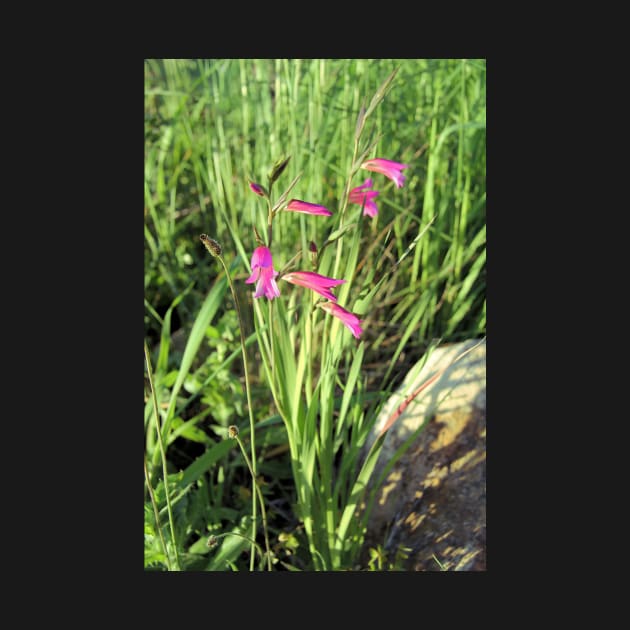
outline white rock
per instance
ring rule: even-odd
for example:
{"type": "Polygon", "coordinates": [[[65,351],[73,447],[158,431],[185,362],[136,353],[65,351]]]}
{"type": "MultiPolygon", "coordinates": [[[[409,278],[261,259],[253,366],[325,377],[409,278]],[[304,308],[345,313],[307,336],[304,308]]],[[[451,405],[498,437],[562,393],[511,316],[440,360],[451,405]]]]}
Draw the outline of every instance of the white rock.
{"type": "Polygon", "coordinates": [[[399,546],[411,548],[411,554],[404,568],[411,570],[441,570],[433,554],[446,570],[485,570],[485,497],[486,345],[484,339],[442,346],[432,352],[423,366],[421,361],[410,371],[399,388],[382,409],[371,436],[373,441],[402,402],[428,379],[446,367],[445,372],[409,403],[389,430],[371,480],[373,484],[399,447],[420,427],[424,427],[402,458],[396,463],[379,490],[368,524],[366,547],[380,544],[393,556],[399,546]],[[459,354],[475,347],[452,366],[448,367],[459,354]]]}

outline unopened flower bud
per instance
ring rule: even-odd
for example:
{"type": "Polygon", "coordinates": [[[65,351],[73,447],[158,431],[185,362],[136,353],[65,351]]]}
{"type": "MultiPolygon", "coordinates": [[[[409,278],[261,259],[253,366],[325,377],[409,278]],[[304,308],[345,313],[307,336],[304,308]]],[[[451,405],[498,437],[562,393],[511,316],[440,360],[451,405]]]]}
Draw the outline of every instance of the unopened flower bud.
{"type": "Polygon", "coordinates": [[[238,427],[234,426],[236,425],[232,425],[228,427],[228,436],[231,438],[236,438],[237,435],[238,437],[239,432],[238,427]]]}
{"type": "Polygon", "coordinates": [[[309,244],[309,251],[313,253],[317,254],[318,251],[317,246],[314,241],[310,241],[309,244]]]}
{"type": "Polygon", "coordinates": [[[221,255],[222,251],[221,247],[219,243],[209,237],[205,234],[201,234],[200,239],[203,243],[206,248],[211,254],[213,257],[217,257],[221,255]]]}
{"type": "Polygon", "coordinates": [[[290,159],[290,156],[284,159],[280,159],[276,162],[272,168],[271,172],[269,173],[268,177],[270,184],[276,181],[285,169],[290,159]]]}
{"type": "Polygon", "coordinates": [[[260,196],[267,196],[267,192],[265,188],[261,185],[250,180],[249,182],[249,186],[251,190],[255,193],[260,196]]]}

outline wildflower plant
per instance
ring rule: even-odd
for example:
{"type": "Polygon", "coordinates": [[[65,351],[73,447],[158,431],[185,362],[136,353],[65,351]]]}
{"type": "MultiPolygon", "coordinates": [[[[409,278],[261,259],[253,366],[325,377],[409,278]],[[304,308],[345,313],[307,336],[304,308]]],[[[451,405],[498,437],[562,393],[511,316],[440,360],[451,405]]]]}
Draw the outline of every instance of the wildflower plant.
{"type": "MultiPolygon", "coordinates": [[[[145,570],[176,570],[332,570],[365,568],[364,532],[380,485],[402,449],[374,473],[385,433],[430,382],[400,395],[399,406],[374,433],[374,424],[407,363],[430,353],[438,337],[450,341],[485,333],[485,60],[255,60],[145,60],[145,570]],[[395,63],[400,66],[373,92],[395,63]],[[388,110],[378,106],[388,92],[388,110]],[[389,92],[396,76],[402,80],[389,92]]],[[[372,569],[397,568],[377,559],[372,569]]]]}
{"type": "Polygon", "coordinates": [[[318,199],[298,199],[300,174],[276,197],[275,190],[291,156],[278,160],[267,175],[265,183],[249,179],[249,189],[266,204],[266,222],[254,227],[255,246],[249,259],[249,275],[243,282],[255,285],[251,295],[255,326],[265,380],[276,408],[286,428],[299,517],[303,523],[313,564],[317,570],[336,570],[349,566],[359,553],[365,528],[365,518],[355,518],[382,442],[378,440],[363,463],[360,454],[375,418],[366,415],[361,374],[370,301],[379,285],[355,287],[363,216],[376,217],[378,212],[374,198],[379,195],[371,178],[354,187],[356,175],[363,169],[384,175],[400,187],[405,182],[401,171],[409,165],[382,158],[368,158],[378,143],[379,137],[362,141],[366,121],[387,93],[395,76],[395,70],[379,88],[367,107],[361,107],[356,126],[353,151],[342,196],[334,213],[318,199]],[[279,213],[303,214],[304,221],[315,221],[320,240],[305,247],[274,238],[274,223],[279,213]],[[277,261],[288,260],[281,268],[277,261]]]}

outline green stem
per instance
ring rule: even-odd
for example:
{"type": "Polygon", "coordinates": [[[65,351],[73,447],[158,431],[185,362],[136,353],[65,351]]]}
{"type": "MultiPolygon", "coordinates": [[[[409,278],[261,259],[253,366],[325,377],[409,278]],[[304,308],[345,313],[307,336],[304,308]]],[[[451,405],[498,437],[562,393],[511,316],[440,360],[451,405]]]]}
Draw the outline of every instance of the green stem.
{"type": "MultiPolygon", "coordinates": [[[[339,208],[339,224],[337,229],[341,229],[344,223],[344,218],[347,207],[353,177],[358,172],[358,167],[353,168],[358,157],[360,135],[364,126],[362,125],[355,138],[350,171],[344,186],[344,190],[339,208]]],[[[333,268],[332,276],[336,278],[338,275],[342,259],[342,238],[336,239],[336,251],[333,268]]],[[[327,345],[323,343],[322,347],[320,361],[321,370],[323,371],[328,357],[329,350],[327,345]]],[[[324,318],[324,327],[323,338],[328,338],[330,330],[333,324],[332,317],[324,318]]]]}
{"type": "Polygon", "coordinates": [[[256,493],[259,499],[261,510],[263,524],[263,528],[265,540],[266,551],[268,570],[272,571],[270,550],[268,538],[266,512],[262,493],[257,482],[255,473],[249,458],[242,443],[237,434],[235,437],[243,454],[252,477],[256,493]]]}
{"type": "Polygon", "coordinates": [[[153,376],[150,358],[148,348],[145,340],[144,345],[145,359],[147,364],[148,376],[151,390],[156,421],[156,426],[161,455],[163,471],[163,479],[169,519],[172,541],[174,549],[176,562],[176,570],[181,571],[175,534],[174,522],[170,499],[170,493],[168,485],[168,480],[166,458],[162,434],[162,430],[156,394],[153,381],[153,376]]]}
{"type": "Polygon", "coordinates": [[[311,302],[311,307],[305,321],[305,343],[306,375],[305,391],[307,407],[310,406],[312,398],[312,362],[309,357],[313,356],[312,347],[312,327],[313,305],[315,301],[314,298],[311,302]]]}
{"type": "MultiPolygon", "coordinates": [[[[252,459],[252,464],[251,468],[252,474],[252,539],[255,540],[256,536],[256,462],[255,439],[255,428],[251,398],[246,348],[245,344],[244,327],[238,298],[229,272],[222,256],[218,255],[217,257],[224,268],[234,301],[237,313],[238,320],[244,369],[245,385],[250,425],[250,432],[252,459]]],[[[250,559],[250,572],[254,569],[255,556],[254,554],[255,550],[252,544],[250,559]]],[[[267,530],[265,521],[263,521],[265,540],[267,547],[267,553],[269,554],[267,530]]]]}
{"type": "MultiPolygon", "coordinates": [[[[351,169],[345,184],[339,214],[340,217],[338,229],[342,227],[344,223],[344,219],[353,178],[359,168],[352,168],[355,163],[356,162],[359,150],[359,140],[358,136],[355,140],[351,163],[351,169]]],[[[337,277],[341,260],[342,240],[340,237],[337,241],[337,251],[334,268],[333,277],[337,277]]]]}
{"type": "Polygon", "coordinates": [[[270,250],[272,242],[272,224],[273,216],[271,198],[271,190],[274,182],[269,182],[267,201],[268,205],[268,223],[267,228],[268,226],[267,239],[267,246],[270,250]]]}
{"type": "Polygon", "coordinates": [[[150,496],[151,501],[153,508],[155,517],[156,527],[158,531],[166,561],[168,571],[171,570],[170,560],[162,532],[157,504],[151,484],[145,456],[144,459],[144,467],[145,477],[150,496]]]}
{"type": "Polygon", "coordinates": [[[269,308],[269,321],[270,332],[271,350],[271,368],[272,388],[275,389],[276,379],[276,373],[275,350],[275,345],[273,335],[273,300],[268,300],[269,308]]]}

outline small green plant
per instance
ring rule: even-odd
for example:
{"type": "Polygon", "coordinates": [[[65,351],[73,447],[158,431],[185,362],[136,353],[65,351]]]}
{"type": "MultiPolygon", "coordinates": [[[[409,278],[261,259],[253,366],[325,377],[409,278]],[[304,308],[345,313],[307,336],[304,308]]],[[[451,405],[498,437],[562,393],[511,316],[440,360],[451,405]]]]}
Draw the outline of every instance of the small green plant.
{"type": "Polygon", "coordinates": [[[396,549],[393,559],[390,561],[382,545],[378,544],[376,547],[372,547],[368,550],[370,558],[368,562],[368,571],[400,571],[405,570],[405,563],[408,559],[412,550],[411,548],[400,544],[396,549]]]}

